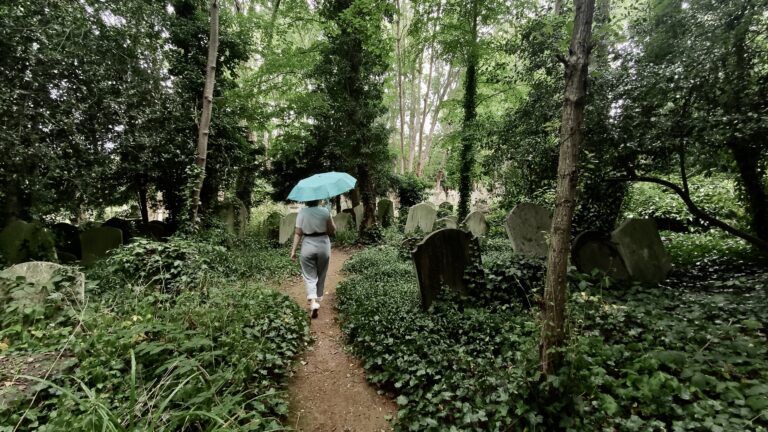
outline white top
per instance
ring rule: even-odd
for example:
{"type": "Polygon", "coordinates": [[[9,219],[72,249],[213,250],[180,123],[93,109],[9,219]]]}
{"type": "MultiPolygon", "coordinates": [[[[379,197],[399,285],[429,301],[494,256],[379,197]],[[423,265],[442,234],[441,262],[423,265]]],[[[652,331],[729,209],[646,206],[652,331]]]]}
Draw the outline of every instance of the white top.
{"type": "Polygon", "coordinates": [[[296,221],[296,228],[301,228],[304,234],[324,233],[327,232],[327,221],[331,218],[330,213],[326,208],[317,206],[319,207],[309,207],[301,209],[298,214],[296,221]]]}

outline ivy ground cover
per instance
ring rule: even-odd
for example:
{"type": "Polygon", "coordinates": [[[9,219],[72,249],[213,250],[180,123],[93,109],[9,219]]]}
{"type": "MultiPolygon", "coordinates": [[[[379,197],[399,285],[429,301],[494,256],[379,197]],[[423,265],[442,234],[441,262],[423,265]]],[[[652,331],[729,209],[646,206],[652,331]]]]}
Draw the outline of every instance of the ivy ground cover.
{"type": "Polygon", "coordinates": [[[511,301],[490,302],[488,298],[515,298],[515,282],[536,287],[542,272],[531,270],[531,261],[490,250],[485,256],[491,280],[498,281],[485,288],[498,291],[493,296],[483,295],[472,298],[446,297],[426,313],[419,308],[417,283],[412,265],[395,247],[381,246],[361,252],[345,266],[350,276],[338,289],[342,327],[355,354],[362,359],[370,380],[395,396],[400,409],[395,424],[396,430],[441,431],[487,430],[656,431],[768,431],[768,355],[766,351],[766,274],[729,268],[707,271],[711,263],[679,273],[663,287],[615,286],[600,278],[572,274],[568,345],[565,366],[556,376],[544,381],[537,372],[538,329],[534,310],[528,311],[511,301]]]}

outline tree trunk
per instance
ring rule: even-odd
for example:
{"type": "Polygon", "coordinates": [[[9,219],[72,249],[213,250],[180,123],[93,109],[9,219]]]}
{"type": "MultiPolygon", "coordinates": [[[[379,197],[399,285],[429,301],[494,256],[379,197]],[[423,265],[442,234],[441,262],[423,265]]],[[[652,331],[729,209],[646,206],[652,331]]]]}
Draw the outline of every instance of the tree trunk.
{"type": "Polygon", "coordinates": [[[416,118],[416,114],[419,110],[420,106],[420,92],[422,75],[423,51],[420,51],[416,60],[414,74],[411,87],[411,101],[409,113],[409,149],[408,166],[407,168],[408,172],[413,172],[416,150],[417,125],[416,118]]]}
{"type": "Polygon", "coordinates": [[[463,104],[464,114],[462,129],[462,141],[460,159],[461,163],[460,170],[458,216],[459,221],[464,220],[468,214],[471,200],[472,186],[471,172],[474,164],[473,146],[474,138],[474,124],[476,116],[477,70],[478,54],[478,0],[472,0],[471,10],[472,16],[471,32],[469,42],[470,46],[467,58],[467,65],[465,79],[465,91],[463,104]]]}
{"type": "Polygon", "coordinates": [[[561,15],[563,10],[563,0],[555,0],[554,5],[554,14],[557,15],[561,15]]]}
{"type": "Polygon", "coordinates": [[[191,224],[196,224],[201,192],[204,184],[207,155],[207,148],[210,131],[210,127],[213,103],[213,92],[215,80],[216,65],[219,41],[219,4],[218,0],[211,0],[210,7],[210,31],[206,75],[201,116],[198,127],[198,140],[196,156],[196,166],[199,172],[199,178],[195,187],[190,205],[191,211],[191,224]]]}
{"type": "Polygon", "coordinates": [[[404,132],[405,124],[405,111],[403,86],[402,61],[402,44],[401,23],[400,19],[401,13],[400,4],[400,0],[396,0],[397,11],[396,22],[396,60],[398,89],[399,111],[399,117],[400,121],[399,130],[399,136],[401,153],[400,162],[400,173],[405,174],[406,158],[404,132]]]}
{"type": "Polygon", "coordinates": [[[428,75],[426,90],[424,96],[423,107],[419,124],[418,138],[417,143],[418,149],[416,163],[416,172],[417,176],[421,176],[422,168],[422,162],[424,146],[424,129],[427,115],[431,108],[429,101],[429,97],[431,93],[432,79],[435,58],[434,51],[434,47],[430,47],[428,75]]]}
{"type": "Polygon", "coordinates": [[[762,170],[760,164],[762,159],[755,156],[760,152],[750,143],[745,143],[738,138],[735,138],[728,146],[733,156],[737,166],[740,177],[740,182],[748,205],[749,215],[751,216],[750,225],[757,237],[764,241],[768,241],[768,201],[766,195],[762,170]]]}
{"type": "Polygon", "coordinates": [[[427,135],[426,144],[423,155],[423,160],[420,161],[419,167],[418,176],[422,176],[426,161],[429,157],[433,142],[435,129],[438,121],[443,102],[445,101],[449,90],[452,88],[458,76],[454,72],[453,65],[450,65],[440,92],[435,101],[429,131],[427,135]]]}
{"type": "Polygon", "coordinates": [[[360,224],[359,233],[361,239],[365,238],[366,234],[375,226],[376,220],[376,199],[375,188],[370,173],[369,167],[364,164],[358,165],[358,178],[360,185],[360,196],[363,207],[363,219],[360,224]]]}
{"type": "Polygon", "coordinates": [[[146,185],[142,184],[139,188],[138,192],[139,200],[139,205],[141,214],[142,222],[145,224],[149,222],[148,207],[148,199],[147,195],[148,193],[146,185]]]}
{"type": "Polygon", "coordinates": [[[594,7],[594,0],[575,0],[575,18],[568,56],[562,60],[565,65],[565,90],[560,137],[560,147],[555,207],[550,237],[542,316],[542,329],[540,347],[541,370],[545,376],[556,373],[561,363],[563,353],[556,351],[564,346],[565,335],[565,309],[567,286],[567,269],[570,244],[570,233],[576,195],[578,156],[583,139],[583,128],[586,99],[586,89],[594,7]]]}

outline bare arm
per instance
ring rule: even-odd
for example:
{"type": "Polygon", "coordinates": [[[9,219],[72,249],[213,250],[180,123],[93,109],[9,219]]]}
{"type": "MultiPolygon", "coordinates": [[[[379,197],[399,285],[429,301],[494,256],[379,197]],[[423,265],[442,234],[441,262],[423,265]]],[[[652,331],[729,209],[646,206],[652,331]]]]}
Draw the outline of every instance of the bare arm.
{"type": "Polygon", "coordinates": [[[332,217],[331,217],[327,220],[326,232],[330,235],[334,235],[336,232],[336,227],[332,217]]]}
{"type": "Polygon", "coordinates": [[[295,227],[295,233],[293,241],[293,243],[291,251],[291,259],[294,260],[296,259],[296,252],[298,245],[301,240],[302,236],[303,238],[303,233],[302,229],[297,227],[296,229],[295,227]]]}

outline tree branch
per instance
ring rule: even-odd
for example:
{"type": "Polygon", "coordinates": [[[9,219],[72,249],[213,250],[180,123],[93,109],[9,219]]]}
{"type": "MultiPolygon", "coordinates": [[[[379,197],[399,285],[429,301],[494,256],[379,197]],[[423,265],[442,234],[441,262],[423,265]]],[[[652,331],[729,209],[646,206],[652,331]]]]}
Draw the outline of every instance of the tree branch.
{"type": "Polygon", "coordinates": [[[658,184],[671,190],[677,194],[684,202],[691,214],[726,232],[742,239],[764,251],[768,251],[768,243],[754,235],[738,229],[708,214],[698,207],[692,200],[689,194],[681,187],[669,181],[658,178],[646,176],[631,176],[627,177],[610,178],[606,181],[617,182],[641,182],[658,184]]]}

